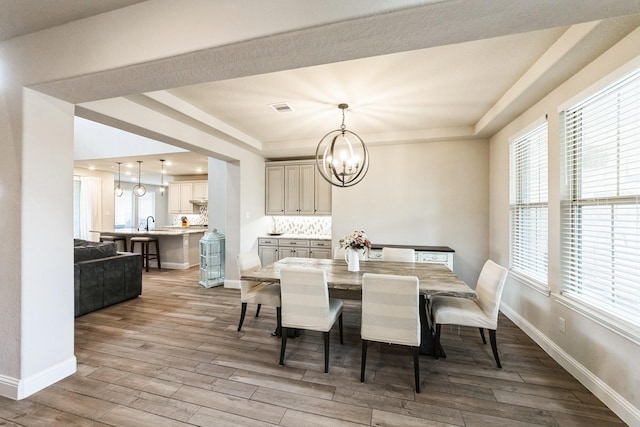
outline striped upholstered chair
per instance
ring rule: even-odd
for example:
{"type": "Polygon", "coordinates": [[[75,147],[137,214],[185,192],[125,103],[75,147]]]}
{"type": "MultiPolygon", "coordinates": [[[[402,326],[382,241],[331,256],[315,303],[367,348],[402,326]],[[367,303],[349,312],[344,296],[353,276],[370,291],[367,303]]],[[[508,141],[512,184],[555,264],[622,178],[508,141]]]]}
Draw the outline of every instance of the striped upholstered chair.
{"type": "Polygon", "coordinates": [[[419,282],[418,277],[364,273],[362,284],[362,310],[361,327],[362,349],[361,372],[361,382],[365,381],[365,374],[367,350],[369,341],[402,345],[411,347],[413,354],[413,358],[416,393],[420,393],[419,361],[418,354],[420,342],[419,297],[419,282]]]}
{"type": "Polygon", "coordinates": [[[415,250],[410,248],[398,248],[382,247],[382,261],[407,262],[415,262],[415,250]]]}
{"type": "Polygon", "coordinates": [[[482,269],[476,285],[477,300],[444,296],[433,296],[431,304],[431,311],[433,322],[436,326],[435,343],[435,356],[436,360],[439,354],[441,329],[442,324],[447,324],[474,327],[478,327],[483,343],[486,344],[486,339],[484,333],[484,328],[488,328],[492,350],[497,367],[501,369],[501,365],[498,354],[496,339],[496,333],[500,301],[508,272],[507,269],[487,259],[482,269]]]}
{"type": "MultiPolygon", "coordinates": [[[[281,336],[281,320],[280,285],[272,283],[249,281],[241,281],[241,301],[242,305],[240,321],[237,330],[240,331],[243,324],[247,308],[249,302],[258,304],[255,317],[259,316],[262,304],[276,308],[277,324],[275,334],[281,336]]],[[[257,252],[253,251],[244,253],[238,254],[236,258],[240,276],[242,276],[242,272],[262,265],[257,252]]]]}
{"type": "Polygon", "coordinates": [[[343,300],[329,298],[326,277],[324,270],[308,268],[289,268],[280,270],[281,279],[280,280],[282,305],[282,337],[280,359],[280,365],[284,365],[284,358],[288,332],[289,328],[318,331],[323,332],[325,356],[325,373],[328,373],[329,349],[329,333],[337,319],[339,323],[340,343],[343,344],[343,327],[342,318],[343,300]]]}

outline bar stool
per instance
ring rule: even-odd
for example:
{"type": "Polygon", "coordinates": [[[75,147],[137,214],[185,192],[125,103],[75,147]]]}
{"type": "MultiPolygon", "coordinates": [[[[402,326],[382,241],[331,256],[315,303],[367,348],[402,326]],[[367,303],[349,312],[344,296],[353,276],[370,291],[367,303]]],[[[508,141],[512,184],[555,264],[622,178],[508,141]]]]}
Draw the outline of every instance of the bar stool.
{"type": "Polygon", "coordinates": [[[116,244],[116,248],[118,248],[118,243],[120,240],[123,244],[123,251],[126,251],[126,237],[124,236],[106,235],[102,235],[101,233],[100,238],[100,242],[113,242],[116,244]]]}
{"type": "Polygon", "coordinates": [[[157,268],[161,269],[160,255],[159,252],[159,239],[156,237],[132,237],[130,240],[130,251],[134,252],[135,247],[135,243],[140,243],[141,245],[142,256],[145,267],[145,271],[149,273],[149,259],[157,259],[157,268]],[[155,242],[155,254],[150,254],[150,244],[155,242]]]}

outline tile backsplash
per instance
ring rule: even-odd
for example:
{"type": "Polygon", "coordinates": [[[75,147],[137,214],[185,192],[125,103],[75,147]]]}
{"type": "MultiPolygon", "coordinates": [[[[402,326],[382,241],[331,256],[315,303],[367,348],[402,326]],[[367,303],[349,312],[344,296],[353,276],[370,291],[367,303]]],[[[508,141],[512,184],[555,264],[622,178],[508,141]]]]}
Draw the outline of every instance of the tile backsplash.
{"type": "Polygon", "coordinates": [[[274,232],[297,235],[313,235],[331,237],[331,217],[327,216],[275,216],[271,218],[270,228],[267,232],[274,232]]]}
{"type": "Polygon", "coordinates": [[[190,225],[208,225],[208,205],[203,205],[199,207],[199,214],[179,214],[173,215],[172,225],[181,225],[181,217],[187,217],[190,225]]]}

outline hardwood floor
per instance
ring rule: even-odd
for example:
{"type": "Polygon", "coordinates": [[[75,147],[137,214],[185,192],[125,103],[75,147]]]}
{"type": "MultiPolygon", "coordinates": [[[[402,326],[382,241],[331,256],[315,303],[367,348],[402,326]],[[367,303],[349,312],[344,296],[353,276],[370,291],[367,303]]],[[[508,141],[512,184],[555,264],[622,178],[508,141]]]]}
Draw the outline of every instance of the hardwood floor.
{"type": "Polygon", "coordinates": [[[77,373],[19,402],[0,397],[0,426],[357,426],[622,426],[623,422],[501,314],[497,336],[503,370],[496,369],[489,345],[483,346],[477,329],[443,327],[442,342],[448,357],[441,360],[420,356],[422,393],[414,394],[411,355],[406,349],[372,343],[369,348],[365,385],[360,383],[359,302],[346,301],[344,313],[345,343],[340,346],[336,327],[332,334],[329,374],[323,373],[323,344],[321,333],[307,332],[287,342],[286,366],[278,366],[280,341],[269,334],[275,327],[275,310],[264,306],[256,319],[255,306],[250,304],[241,333],[236,331],[240,312],[240,291],[218,287],[206,289],[198,285],[198,268],[185,271],[169,270],[144,272],[142,297],[76,319],[77,373]]]}

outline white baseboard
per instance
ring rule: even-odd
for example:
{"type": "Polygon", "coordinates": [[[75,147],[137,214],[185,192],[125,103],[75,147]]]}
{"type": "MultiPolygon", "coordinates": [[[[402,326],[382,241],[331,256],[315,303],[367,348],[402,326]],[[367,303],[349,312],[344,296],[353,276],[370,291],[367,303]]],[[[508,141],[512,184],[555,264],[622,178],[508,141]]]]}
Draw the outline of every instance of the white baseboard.
{"type": "Polygon", "coordinates": [[[21,400],[59,381],[76,372],[77,368],[77,360],[75,356],[72,357],[58,364],[44,370],[26,379],[18,379],[4,376],[0,376],[0,396],[16,400],[21,400]]]}
{"type": "Polygon", "coordinates": [[[543,349],[549,355],[597,397],[619,417],[631,426],[640,426],[640,410],[633,405],[598,377],[571,356],[518,313],[502,302],[500,309],[503,313],[508,318],[521,329],[543,349]]]}
{"type": "MultiPolygon", "coordinates": [[[[185,270],[190,268],[191,266],[187,263],[182,263],[164,262],[165,261],[161,262],[161,268],[164,269],[174,269],[185,270]]],[[[152,268],[154,267],[154,263],[150,260],[150,267],[152,268]]]]}

